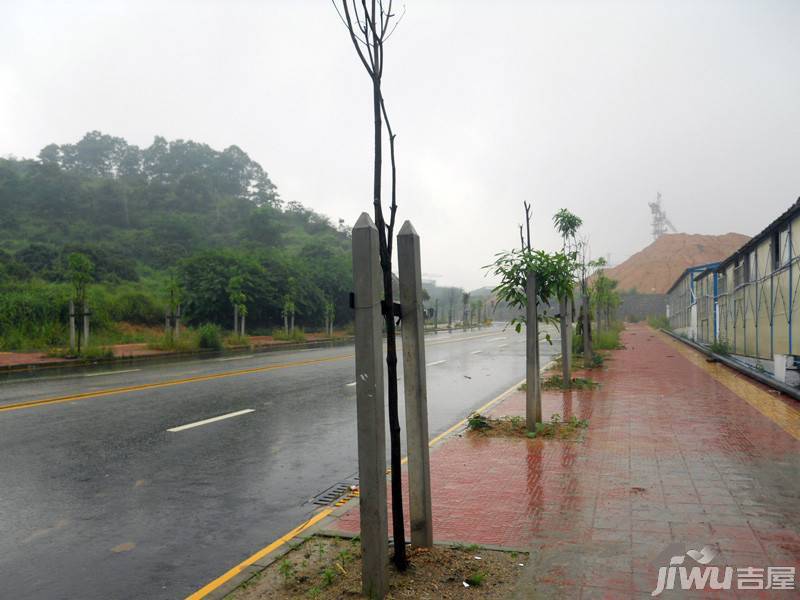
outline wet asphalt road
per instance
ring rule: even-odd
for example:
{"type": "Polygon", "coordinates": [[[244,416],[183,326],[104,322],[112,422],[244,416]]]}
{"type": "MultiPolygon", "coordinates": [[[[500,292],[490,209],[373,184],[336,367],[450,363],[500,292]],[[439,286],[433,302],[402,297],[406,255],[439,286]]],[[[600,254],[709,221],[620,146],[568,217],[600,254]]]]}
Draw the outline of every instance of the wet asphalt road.
{"type": "MultiPolygon", "coordinates": [[[[355,395],[352,346],[238,356],[173,363],[126,366],[112,374],[107,366],[97,370],[0,382],[0,405],[145,384],[191,379],[177,385],[124,392],[0,413],[0,598],[31,599],[171,599],[185,597],[306,519],[316,507],[308,501],[321,491],[356,474],[355,395]],[[166,429],[245,409],[254,412],[177,432],[166,429]],[[199,376],[262,369],[219,378],[191,381],[199,376]]],[[[524,377],[524,336],[497,327],[428,337],[426,341],[430,435],[435,436],[524,377]]],[[[541,346],[543,361],[556,352],[557,344],[541,346]]]]}

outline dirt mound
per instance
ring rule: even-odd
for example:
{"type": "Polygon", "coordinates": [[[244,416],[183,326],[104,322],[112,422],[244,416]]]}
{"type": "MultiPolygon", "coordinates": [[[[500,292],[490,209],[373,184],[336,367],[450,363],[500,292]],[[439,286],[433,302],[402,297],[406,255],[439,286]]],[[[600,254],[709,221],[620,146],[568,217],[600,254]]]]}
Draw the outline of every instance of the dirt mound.
{"type": "Polygon", "coordinates": [[[665,293],[684,270],[689,267],[724,260],[751,238],[745,235],[736,233],[728,233],[723,235],[680,234],[665,234],[645,248],[622,263],[606,271],[607,276],[618,281],[618,290],[627,291],[635,288],[639,293],[665,293]]]}

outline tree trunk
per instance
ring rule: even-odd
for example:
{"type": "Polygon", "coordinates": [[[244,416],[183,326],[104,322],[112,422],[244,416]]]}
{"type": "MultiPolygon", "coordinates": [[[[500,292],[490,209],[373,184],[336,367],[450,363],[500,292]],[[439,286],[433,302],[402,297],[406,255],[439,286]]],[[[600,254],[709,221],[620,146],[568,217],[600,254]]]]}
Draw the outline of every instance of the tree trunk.
{"type": "Polygon", "coordinates": [[[238,305],[234,305],[233,327],[233,331],[234,335],[238,335],[239,325],[239,316],[238,305]]]}
{"type": "Polygon", "coordinates": [[[245,335],[245,320],[246,316],[247,315],[243,314],[241,316],[241,336],[244,337],[245,335]]]}
{"type": "MultiPolygon", "coordinates": [[[[392,529],[394,541],[394,550],[393,561],[397,570],[404,571],[407,566],[401,472],[401,445],[398,406],[397,361],[396,335],[393,311],[393,292],[391,262],[391,255],[388,249],[392,240],[386,240],[386,225],[383,218],[381,202],[382,132],[380,72],[376,72],[373,76],[374,148],[373,194],[376,222],[381,242],[383,280],[385,309],[384,316],[387,338],[387,349],[388,403],[390,442],[392,529]]],[[[374,51],[377,56],[378,47],[376,42],[374,51]]]]}
{"type": "Polygon", "coordinates": [[[288,314],[288,313],[285,312],[283,316],[284,318],[284,330],[286,335],[288,336],[289,334],[288,314]]]}
{"type": "Polygon", "coordinates": [[[583,342],[584,366],[587,367],[592,364],[593,358],[592,354],[591,331],[590,319],[589,298],[584,294],[582,297],[582,332],[583,342]]]}

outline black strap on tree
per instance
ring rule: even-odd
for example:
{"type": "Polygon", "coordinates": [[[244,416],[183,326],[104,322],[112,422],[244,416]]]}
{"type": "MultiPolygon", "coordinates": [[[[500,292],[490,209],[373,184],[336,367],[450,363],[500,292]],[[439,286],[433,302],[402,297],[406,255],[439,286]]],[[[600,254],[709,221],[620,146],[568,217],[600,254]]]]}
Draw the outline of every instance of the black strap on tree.
{"type": "MultiPolygon", "coordinates": [[[[402,319],[402,310],[400,302],[393,302],[391,314],[395,317],[397,317],[397,324],[399,324],[402,319]]],[[[381,314],[385,317],[389,312],[389,308],[385,300],[381,300],[381,314]]],[[[351,309],[355,309],[355,296],[354,292],[349,292],[349,305],[351,309]]]]}

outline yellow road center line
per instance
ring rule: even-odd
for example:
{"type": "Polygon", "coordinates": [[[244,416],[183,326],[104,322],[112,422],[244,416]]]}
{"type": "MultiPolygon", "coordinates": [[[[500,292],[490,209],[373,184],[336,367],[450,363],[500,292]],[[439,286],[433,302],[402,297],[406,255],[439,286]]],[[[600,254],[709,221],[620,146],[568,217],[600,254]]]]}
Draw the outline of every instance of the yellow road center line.
{"type": "Polygon", "coordinates": [[[213,591],[240,573],[246,568],[275,550],[321,520],[333,512],[332,508],[326,508],[283,536],[249,557],[220,576],[186,598],[186,600],[200,600],[213,591]]]}
{"type": "Polygon", "coordinates": [[[4,412],[29,408],[45,405],[56,404],[78,400],[100,397],[146,390],[163,388],[192,383],[241,376],[256,373],[289,368],[306,366],[352,358],[354,354],[347,354],[317,359],[268,365],[246,369],[203,375],[194,377],[115,388],[65,396],[34,400],[0,406],[0,412],[4,412]]]}
{"type": "Polygon", "coordinates": [[[684,357],[703,370],[710,376],[795,438],[800,440],[800,411],[794,408],[767,392],[748,380],[745,375],[739,374],[725,365],[715,362],[711,363],[707,361],[705,355],[662,332],[659,332],[665,342],[669,343],[684,357]]]}
{"type": "MultiPolygon", "coordinates": [[[[188,378],[122,387],[44,399],[27,401],[0,406],[0,412],[5,412],[73,401],[133,392],[174,386],[197,382],[240,376],[255,373],[288,368],[305,366],[353,358],[354,354],[344,354],[331,357],[278,364],[213,374],[204,375],[188,378]]],[[[470,337],[431,343],[426,345],[439,345],[449,343],[460,342],[484,337],[494,334],[489,333],[470,337]]]]}

